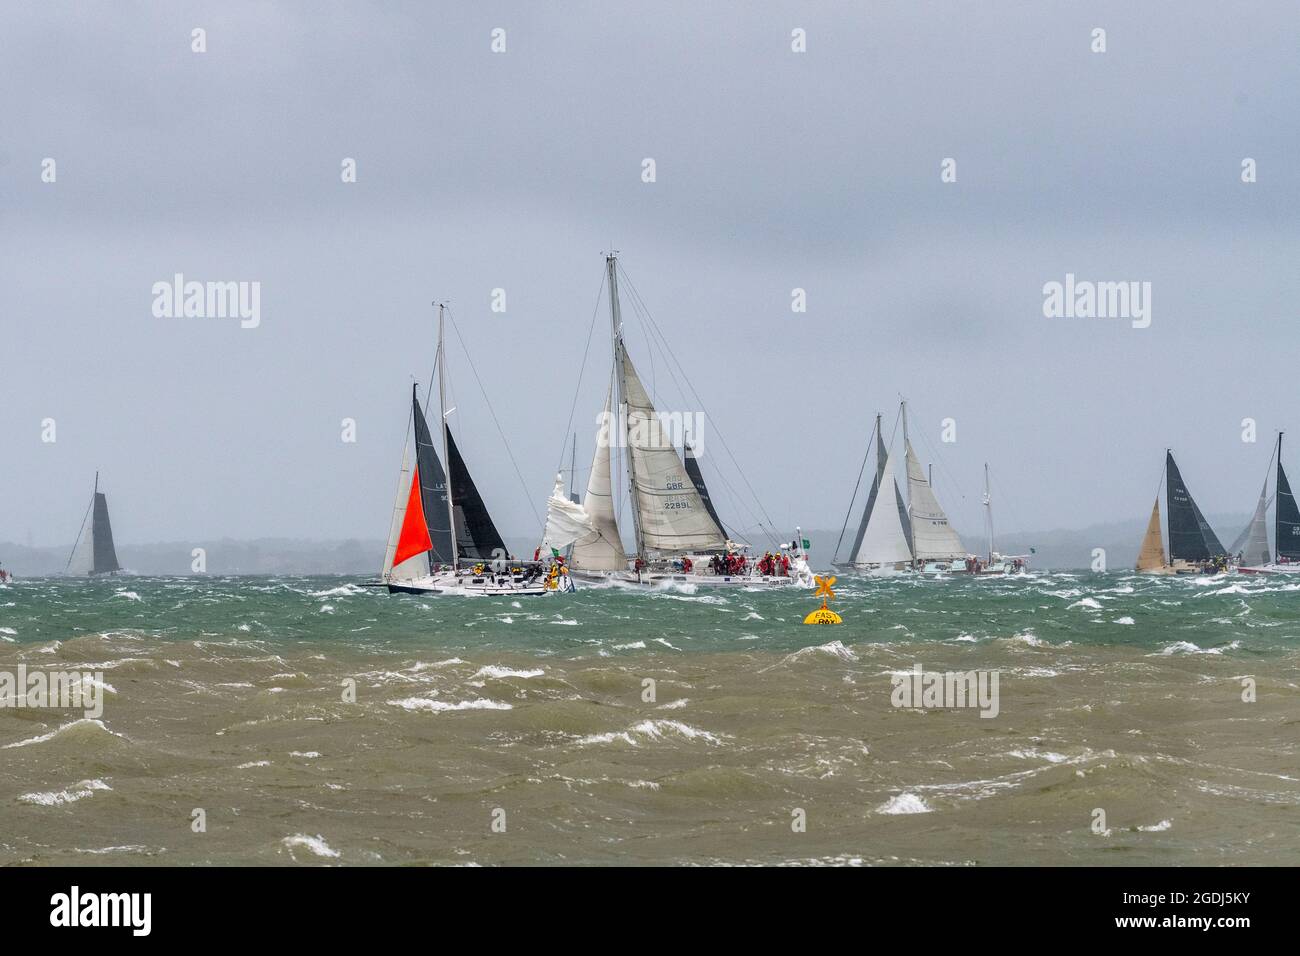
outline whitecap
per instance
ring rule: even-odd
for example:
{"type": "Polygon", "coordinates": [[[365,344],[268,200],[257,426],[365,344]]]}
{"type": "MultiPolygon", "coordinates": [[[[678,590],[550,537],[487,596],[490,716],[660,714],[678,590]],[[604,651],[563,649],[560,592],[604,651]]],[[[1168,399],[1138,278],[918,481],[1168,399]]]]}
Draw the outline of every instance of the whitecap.
{"type": "Polygon", "coordinates": [[[338,858],[341,854],[330,847],[321,835],[311,836],[304,834],[296,834],[282,840],[283,845],[292,851],[293,848],[298,847],[305,849],[318,856],[326,858],[338,858]]]}
{"type": "Polygon", "coordinates": [[[45,806],[59,806],[75,802],[89,796],[98,791],[111,791],[111,787],[103,781],[98,779],[83,780],[73,785],[68,789],[60,791],[30,793],[22,795],[17,798],[19,802],[45,806]]]}
{"type": "Polygon", "coordinates": [[[918,795],[906,792],[892,797],[884,804],[877,808],[876,812],[888,815],[914,814],[932,812],[932,808],[918,795]]]}

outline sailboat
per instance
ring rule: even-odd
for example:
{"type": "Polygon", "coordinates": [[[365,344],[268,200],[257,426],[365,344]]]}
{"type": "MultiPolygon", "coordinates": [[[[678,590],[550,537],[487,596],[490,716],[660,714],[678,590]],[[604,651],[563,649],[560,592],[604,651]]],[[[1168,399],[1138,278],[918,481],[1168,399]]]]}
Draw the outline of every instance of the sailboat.
{"type": "Polygon", "coordinates": [[[970,556],[939,502],[910,441],[907,423],[906,401],[900,403],[903,437],[903,446],[908,494],[905,505],[894,471],[894,456],[884,442],[881,425],[881,416],[877,414],[873,433],[876,449],[876,472],[848,561],[835,565],[841,569],[858,571],[876,576],[906,572],[939,573],[968,570],[970,556]]]}
{"type": "Polygon", "coordinates": [[[605,256],[613,345],[613,361],[595,451],[582,506],[590,530],[573,541],[569,572],[578,579],[653,586],[672,583],[711,586],[812,586],[802,534],[797,528],[795,540],[757,563],[746,557],[745,546],[730,540],[708,492],[694,449],[686,441],[683,454],[676,449],[629,355],[623,333],[616,254],[605,256]],[[635,547],[630,557],[624,549],[613,488],[616,448],[623,448],[635,547]]]}
{"type": "Polygon", "coordinates": [[[406,443],[381,576],[390,593],[479,596],[537,596],[556,589],[539,563],[519,561],[511,557],[457,447],[446,417],[444,305],[439,303],[437,365],[442,454],[449,466],[445,473],[419,399],[418,385],[413,385],[408,435],[414,438],[414,459],[411,463],[411,438],[406,443]]]}
{"type": "Polygon", "coordinates": [[[1158,492],[1156,497],[1136,565],[1137,572],[1148,574],[1180,574],[1212,572],[1226,566],[1226,551],[1191,496],[1171,452],[1167,450],[1164,470],[1169,543],[1167,559],[1162,533],[1158,492]]]}
{"type": "Polygon", "coordinates": [[[1286,475],[1281,459],[1282,433],[1279,433],[1275,449],[1276,463],[1275,493],[1271,501],[1275,509],[1274,543],[1276,559],[1269,552],[1266,515],[1270,500],[1267,496],[1267,476],[1260,494],[1252,520],[1234,543],[1231,553],[1239,555],[1237,570],[1242,573],[1300,574],[1300,511],[1286,475]]]}
{"type": "Polygon", "coordinates": [[[65,569],[65,573],[84,575],[113,574],[121,570],[116,554],[107,503],[106,495],[99,491],[99,475],[97,471],[92,496],[65,569]]]}

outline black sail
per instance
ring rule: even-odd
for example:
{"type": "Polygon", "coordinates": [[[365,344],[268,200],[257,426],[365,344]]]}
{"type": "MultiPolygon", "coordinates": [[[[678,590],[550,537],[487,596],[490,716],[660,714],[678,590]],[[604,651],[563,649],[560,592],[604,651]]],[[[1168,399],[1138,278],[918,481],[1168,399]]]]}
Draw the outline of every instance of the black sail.
{"type": "Polygon", "coordinates": [[[451,486],[456,518],[456,539],[459,555],[462,559],[477,560],[490,560],[509,556],[504,542],[497,530],[458,450],[449,428],[444,424],[448,453],[451,486]]]}
{"type": "Polygon", "coordinates": [[[93,564],[91,573],[108,573],[120,570],[115,550],[105,494],[95,492],[92,525],[92,544],[93,564]]]}
{"type": "Polygon", "coordinates": [[[1192,562],[1203,561],[1225,553],[1224,548],[1189,493],[1171,453],[1167,453],[1166,469],[1167,481],[1167,508],[1170,561],[1181,560],[1192,562]]]}
{"type": "Polygon", "coordinates": [[[718,527],[725,538],[726,533],[720,518],[712,503],[700,468],[692,446],[687,442],[684,447],[685,452],[684,461],[687,474],[699,495],[709,515],[718,527]]]}
{"type": "Polygon", "coordinates": [[[1300,559],[1300,509],[1291,490],[1279,456],[1276,485],[1275,542],[1277,555],[1292,560],[1300,559]]]}
{"type": "Polygon", "coordinates": [[[432,547],[430,554],[431,560],[437,563],[450,564],[452,560],[452,546],[445,474],[435,449],[426,420],[413,387],[413,415],[416,444],[416,457],[421,488],[421,502],[432,547]]]}

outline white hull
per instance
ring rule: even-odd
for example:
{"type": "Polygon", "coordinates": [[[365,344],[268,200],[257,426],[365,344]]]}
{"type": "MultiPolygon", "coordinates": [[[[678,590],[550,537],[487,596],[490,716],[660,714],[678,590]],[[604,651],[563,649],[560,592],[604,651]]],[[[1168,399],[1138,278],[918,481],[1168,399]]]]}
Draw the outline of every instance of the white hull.
{"type": "Polygon", "coordinates": [[[599,571],[570,568],[570,575],[581,581],[647,588],[680,586],[754,588],[799,587],[811,588],[814,584],[812,573],[804,559],[798,557],[792,562],[789,575],[764,575],[751,568],[743,573],[731,575],[709,573],[706,559],[697,556],[694,561],[695,568],[690,571],[653,567],[640,570],[599,571]]]}
{"type": "Polygon", "coordinates": [[[390,580],[386,582],[389,592],[422,595],[507,597],[539,596],[573,589],[573,583],[562,575],[556,588],[548,588],[545,576],[532,576],[488,573],[478,574],[465,570],[456,571],[444,570],[424,577],[406,580],[390,580]]]}
{"type": "Polygon", "coordinates": [[[1249,574],[1300,575],[1300,564],[1268,564],[1257,566],[1242,566],[1235,569],[1240,573],[1249,574]]]}

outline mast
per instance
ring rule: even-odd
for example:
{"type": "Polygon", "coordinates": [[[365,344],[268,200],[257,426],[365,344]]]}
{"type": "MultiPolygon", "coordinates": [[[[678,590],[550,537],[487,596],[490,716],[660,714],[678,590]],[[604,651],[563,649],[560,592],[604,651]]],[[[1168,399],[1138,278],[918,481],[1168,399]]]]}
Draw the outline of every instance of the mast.
{"type": "Polygon", "coordinates": [[[993,557],[993,523],[991,505],[991,498],[988,463],[986,462],[984,466],[985,484],[984,503],[986,511],[986,519],[988,535],[988,559],[991,566],[993,557]]]}
{"type": "Polygon", "coordinates": [[[611,252],[606,257],[610,297],[610,310],[614,348],[614,361],[619,401],[615,406],[614,412],[620,420],[620,432],[623,442],[628,479],[632,502],[632,510],[637,556],[641,557],[644,551],[643,536],[641,525],[640,505],[636,491],[636,481],[635,468],[627,426],[627,417],[623,411],[626,401],[626,379],[623,352],[624,347],[621,328],[621,316],[617,282],[617,253],[611,252]]]}
{"type": "Polygon", "coordinates": [[[452,485],[450,474],[450,457],[448,441],[448,428],[446,420],[445,387],[446,376],[445,369],[444,304],[438,303],[438,336],[437,357],[439,386],[440,418],[444,450],[444,461],[448,462],[448,473],[445,485],[448,508],[452,560],[451,564],[454,571],[458,564],[458,551],[452,485]]]}
{"type": "MultiPolygon", "coordinates": [[[[909,444],[909,438],[906,409],[906,400],[900,400],[901,410],[904,445],[905,450],[909,444]]],[[[911,491],[910,482],[908,482],[908,511],[909,523],[911,516],[911,491]]]]}

